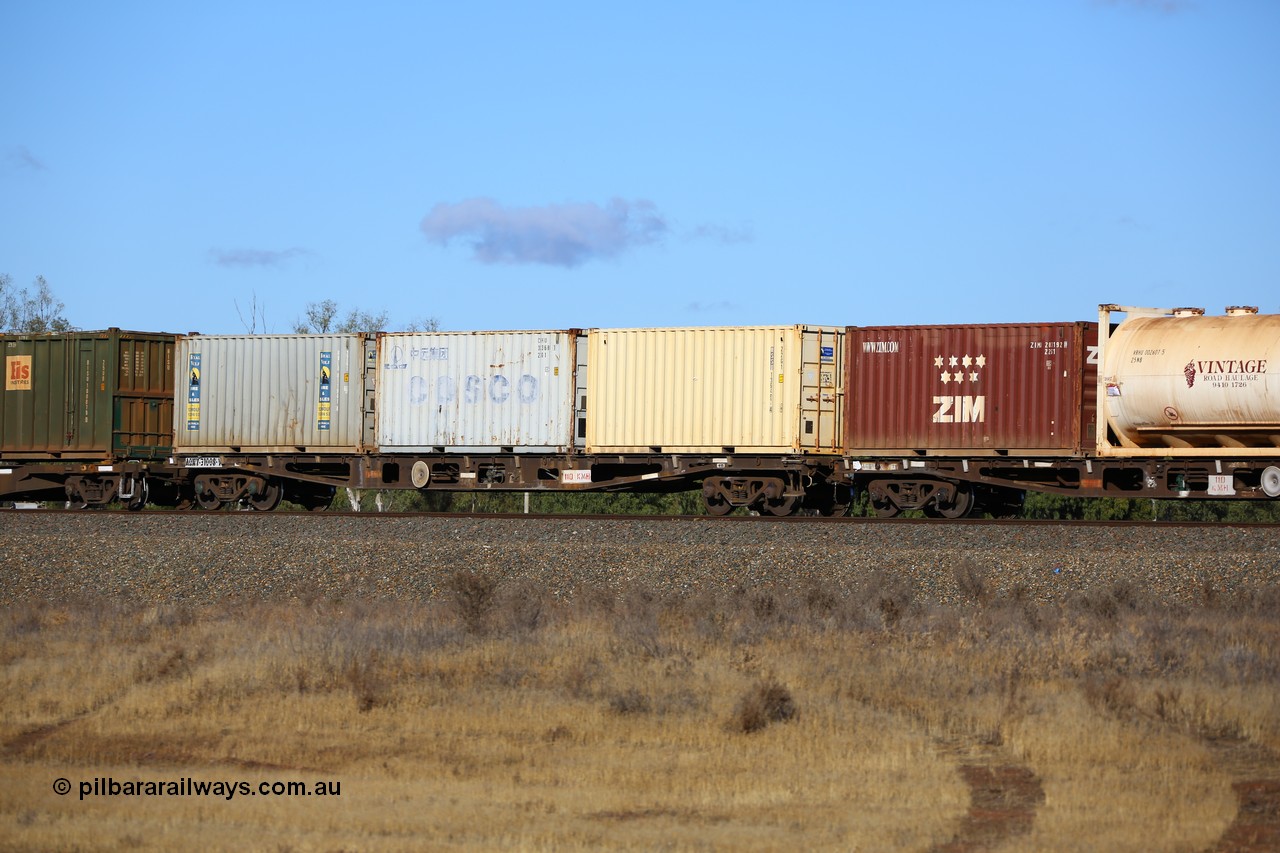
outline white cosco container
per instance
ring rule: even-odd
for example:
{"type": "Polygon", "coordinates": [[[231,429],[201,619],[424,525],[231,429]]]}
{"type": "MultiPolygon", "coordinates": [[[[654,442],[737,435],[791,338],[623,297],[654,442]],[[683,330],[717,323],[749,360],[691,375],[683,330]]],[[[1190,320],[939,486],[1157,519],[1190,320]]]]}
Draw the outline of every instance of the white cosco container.
{"type": "Polygon", "coordinates": [[[384,452],[501,452],[506,449],[540,452],[565,452],[572,446],[574,417],[575,331],[506,331],[494,332],[390,333],[378,338],[379,376],[376,397],[378,443],[384,452]]]}
{"type": "Polygon", "coordinates": [[[590,329],[587,365],[586,450],[591,453],[789,453],[794,452],[839,453],[842,443],[843,328],[796,326],[605,329],[590,329]]]}
{"type": "Polygon", "coordinates": [[[372,416],[366,417],[366,393],[370,394],[376,355],[374,339],[360,334],[327,335],[239,335],[191,336],[178,339],[176,365],[179,373],[175,397],[175,450],[180,454],[223,452],[358,452],[368,447],[372,437],[372,416]]]}

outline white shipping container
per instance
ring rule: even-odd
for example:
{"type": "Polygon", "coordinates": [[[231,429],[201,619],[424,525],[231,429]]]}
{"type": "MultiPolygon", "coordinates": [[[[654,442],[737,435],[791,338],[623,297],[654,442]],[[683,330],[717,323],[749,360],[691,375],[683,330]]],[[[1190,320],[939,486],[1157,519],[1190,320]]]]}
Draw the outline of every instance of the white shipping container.
{"type": "Polygon", "coordinates": [[[575,331],[506,331],[496,332],[391,333],[378,337],[377,438],[382,451],[452,452],[500,452],[505,448],[537,452],[566,452],[573,443],[574,403],[575,331]]]}
{"type": "Polygon", "coordinates": [[[586,442],[588,453],[785,453],[796,452],[839,453],[842,441],[843,328],[808,326],[594,329],[588,332],[586,442]]]}
{"type": "Polygon", "coordinates": [[[358,452],[367,448],[372,436],[372,419],[365,416],[366,391],[371,389],[376,354],[374,340],[358,334],[328,335],[230,335],[192,336],[178,339],[176,366],[179,374],[175,394],[175,448],[178,453],[241,452],[358,452]]]}

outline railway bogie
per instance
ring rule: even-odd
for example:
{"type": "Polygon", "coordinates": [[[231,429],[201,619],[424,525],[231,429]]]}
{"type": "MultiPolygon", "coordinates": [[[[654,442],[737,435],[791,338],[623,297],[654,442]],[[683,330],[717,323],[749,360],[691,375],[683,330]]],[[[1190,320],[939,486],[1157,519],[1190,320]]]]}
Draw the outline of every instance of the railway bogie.
{"type": "Polygon", "coordinates": [[[192,489],[196,505],[203,509],[214,510],[226,505],[239,503],[257,511],[272,511],[279,505],[285,492],[285,483],[278,479],[239,471],[220,472],[214,473],[202,473],[192,477],[192,489]]]}
{"type": "Polygon", "coordinates": [[[755,476],[715,476],[704,479],[702,488],[705,504],[709,513],[716,515],[724,515],[738,507],[747,507],[762,514],[789,515],[804,496],[802,492],[790,486],[786,478],[771,474],[759,474],[755,476]]]}

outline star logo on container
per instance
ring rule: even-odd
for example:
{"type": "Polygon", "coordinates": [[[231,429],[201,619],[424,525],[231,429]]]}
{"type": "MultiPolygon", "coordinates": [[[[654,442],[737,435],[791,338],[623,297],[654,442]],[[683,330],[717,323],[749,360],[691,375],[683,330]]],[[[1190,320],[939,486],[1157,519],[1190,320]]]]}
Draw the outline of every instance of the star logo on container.
{"type": "Polygon", "coordinates": [[[933,365],[937,368],[947,367],[952,368],[962,367],[964,369],[948,370],[943,370],[940,375],[940,382],[945,385],[951,383],[978,382],[980,378],[979,370],[970,368],[981,368],[985,366],[986,360],[984,355],[973,357],[967,353],[962,356],[948,355],[937,355],[933,360],[933,365]]]}

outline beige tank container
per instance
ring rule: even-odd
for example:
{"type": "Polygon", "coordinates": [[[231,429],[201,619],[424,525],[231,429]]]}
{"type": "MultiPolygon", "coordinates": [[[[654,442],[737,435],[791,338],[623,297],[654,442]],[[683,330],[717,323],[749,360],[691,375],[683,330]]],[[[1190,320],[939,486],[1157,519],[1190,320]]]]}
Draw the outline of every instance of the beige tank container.
{"type": "Polygon", "coordinates": [[[1201,309],[1136,309],[1102,305],[1101,329],[1107,330],[1110,312],[1125,311],[1130,315],[1104,340],[1100,390],[1108,425],[1119,443],[1113,445],[1100,435],[1100,445],[1133,449],[1157,449],[1169,455],[1263,453],[1280,455],[1280,315],[1261,315],[1251,308],[1229,308],[1227,315],[1205,316],[1201,309]]]}
{"type": "Polygon", "coordinates": [[[595,329],[588,332],[586,446],[588,453],[839,453],[842,448],[842,391],[844,368],[844,329],[796,325],[792,326],[595,329]]]}

